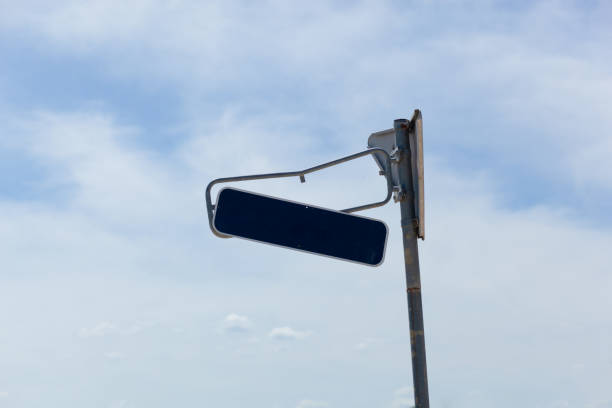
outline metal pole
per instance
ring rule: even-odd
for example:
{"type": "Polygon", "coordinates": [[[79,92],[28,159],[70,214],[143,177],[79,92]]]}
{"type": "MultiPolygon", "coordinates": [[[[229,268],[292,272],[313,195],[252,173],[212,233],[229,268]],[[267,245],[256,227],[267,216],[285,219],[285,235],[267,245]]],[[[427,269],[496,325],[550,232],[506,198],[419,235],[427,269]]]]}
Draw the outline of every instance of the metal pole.
{"type": "Polygon", "coordinates": [[[406,280],[410,330],[411,350],[415,408],[429,408],[429,402],[424,334],[424,327],[421,294],[420,272],[417,239],[417,220],[415,212],[415,207],[411,161],[411,155],[409,139],[409,121],[405,119],[396,119],[394,123],[398,156],[397,161],[400,189],[396,196],[400,202],[406,280]]]}

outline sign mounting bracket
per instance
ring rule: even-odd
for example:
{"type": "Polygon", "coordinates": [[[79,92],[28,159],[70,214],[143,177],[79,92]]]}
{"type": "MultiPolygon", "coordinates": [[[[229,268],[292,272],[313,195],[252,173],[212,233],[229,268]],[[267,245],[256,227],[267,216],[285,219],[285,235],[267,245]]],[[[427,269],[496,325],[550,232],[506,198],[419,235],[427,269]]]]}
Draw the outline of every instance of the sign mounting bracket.
{"type": "MultiPolygon", "coordinates": [[[[305,182],[305,175],[353,160],[367,155],[371,155],[385,164],[385,168],[390,169],[390,156],[386,150],[379,148],[372,148],[367,150],[344,157],[300,171],[262,174],[220,178],[214,180],[209,183],[206,189],[206,207],[211,231],[217,236],[223,238],[230,238],[231,236],[219,233],[213,227],[213,220],[215,208],[215,204],[212,203],[211,194],[212,187],[217,184],[233,182],[246,181],[277,178],[299,177],[301,183],[305,182]]],[[[379,174],[384,175],[387,183],[387,194],[384,200],[364,205],[357,206],[342,210],[340,212],[351,213],[377,207],[382,206],[389,202],[392,196],[394,186],[391,174],[387,171],[382,170],[379,174]]]]}

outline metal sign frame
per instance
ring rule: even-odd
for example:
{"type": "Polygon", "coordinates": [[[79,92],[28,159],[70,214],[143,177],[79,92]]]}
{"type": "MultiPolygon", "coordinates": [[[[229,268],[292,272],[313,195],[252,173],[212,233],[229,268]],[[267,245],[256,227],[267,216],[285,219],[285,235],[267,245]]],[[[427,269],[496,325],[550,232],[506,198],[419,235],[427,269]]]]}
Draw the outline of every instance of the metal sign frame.
{"type": "MultiPolygon", "coordinates": [[[[305,182],[305,175],[311,173],[369,155],[380,155],[382,161],[390,168],[390,158],[388,153],[383,149],[373,148],[329,162],[299,171],[240,176],[220,178],[214,180],[209,183],[206,189],[206,205],[209,222],[209,226],[214,235],[223,238],[231,238],[231,236],[221,233],[215,230],[213,224],[215,205],[212,203],[211,194],[212,187],[217,184],[233,182],[278,178],[295,177],[299,177],[301,182],[305,182]]],[[[351,213],[377,207],[382,206],[389,202],[392,196],[393,188],[393,181],[388,173],[383,171],[380,174],[385,176],[387,183],[387,194],[384,200],[369,204],[348,208],[339,212],[351,213]]]]}

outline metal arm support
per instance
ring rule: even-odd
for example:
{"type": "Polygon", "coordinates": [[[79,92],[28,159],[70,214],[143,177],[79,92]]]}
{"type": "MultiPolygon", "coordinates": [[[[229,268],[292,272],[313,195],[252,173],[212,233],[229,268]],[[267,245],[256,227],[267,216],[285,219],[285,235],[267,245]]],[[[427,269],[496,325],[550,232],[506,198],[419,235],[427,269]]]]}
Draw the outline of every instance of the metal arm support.
{"type": "MultiPolygon", "coordinates": [[[[211,195],[212,187],[217,184],[231,182],[278,178],[295,177],[299,177],[301,182],[305,182],[305,175],[368,155],[373,155],[376,153],[382,154],[385,159],[387,164],[386,168],[390,168],[390,159],[389,155],[385,150],[378,148],[373,148],[358,153],[300,171],[251,175],[232,177],[219,178],[214,180],[209,183],[206,189],[206,204],[210,229],[217,236],[223,238],[229,238],[230,236],[216,232],[212,226],[215,206],[212,202],[211,195]]],[[[388,172],[380,173],[385,176],[387,183],[387,195],[384,200],[377,202],[341,210],[343,212],[349,213],[382,206],[390,201],[393,191],[393,184],[391,176],[388,172]]]]}

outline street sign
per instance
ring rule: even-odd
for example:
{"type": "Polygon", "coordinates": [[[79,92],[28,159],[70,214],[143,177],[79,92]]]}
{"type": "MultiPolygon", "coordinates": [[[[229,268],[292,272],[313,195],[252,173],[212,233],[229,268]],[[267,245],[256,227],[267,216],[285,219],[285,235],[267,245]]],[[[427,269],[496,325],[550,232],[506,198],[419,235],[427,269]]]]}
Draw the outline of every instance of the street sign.
{"type": "Polygon", "coordinates": [[[385,222],[369,218],[262,195],[232,188],[224,188],[219,193],[216,203],[212,226],[218,233],[336,258],[378,267],[383,261],[388,231],[385,222]]]}
{"type": "Polygon", "coordinates": [[[218,178],[211,181],[206,188],[206,208],[210,228],[215,235],[221,238],[236,237],[374,266],[381,264],[384,258],[388,228],[382,221],[354,215],[350,213],[381,206],[389,202],[393,194],[395,201],[400,203],[401,224],[409,319],[415,408],[429,408],[429,401],[418,244],[418,238],[424,239],[424,197],[423,128],[421,111],[415,110],[411,120],[397,118],[393,123],[393,128],[370,134],[367,150],[299,171],[248,175],[218,178]],[[216,203],[212,202],[211,191],[216,184],[279,178],[298,177],[302,183],[306,181],[306,175],[365,156],[372,155],[385,177],[387,185],[387,196],[381,201],[336,211],[231,188],[224,188],[219,192],[216,203]]]}

